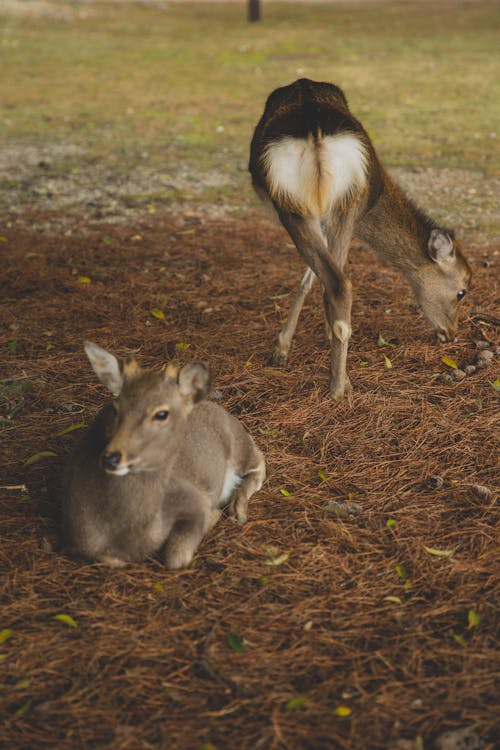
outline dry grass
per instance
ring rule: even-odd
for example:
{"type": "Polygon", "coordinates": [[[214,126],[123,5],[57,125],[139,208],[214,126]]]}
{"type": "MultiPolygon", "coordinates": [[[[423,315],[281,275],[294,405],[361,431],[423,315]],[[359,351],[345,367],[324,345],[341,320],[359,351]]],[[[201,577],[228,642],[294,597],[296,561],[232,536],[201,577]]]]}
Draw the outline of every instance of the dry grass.
{"type": "MultiPolygon", "coordinates": [[[[1,645],[2,737],[5,748],[105,748],[111,750],[161,748],[234,750],[288,748],[295,750],[430,748],[444,731],[474,724],[486,748],[494,748],[498,582],[495,578],[497,457],[495,365],[453,385],[432,376],[444,371],[443,354],[462,364],[472,362],[480,332],[471,319],[475,312],[495,314],[495,277],[483,258],[494,259],[495,247],[471,249],[475,286],[465,305],[459,342],[435,348],[399,277],[358,247],[351,255],[356,294],[349,368],[354,390],[349,399],[337,405],[325,397],[328,360],[318,291],[305,308],[289,367],[283,371],[265,364],[288,299],[273,299],[296,285],[302,268],[281,231],[256,216],[218,222],[179,221],[158,213],[133,226],[73,226],[70,235],[50,231],[43,216],[33,216],[31,232],[12,223],[3,229],[5,254],[1,306],[3,316],[1,377],[3,465],[1,499],[2,627],[13,632],[1,645]],[[242,528],[225,517],[206,539],[189,570],[168,573],[155,559],[117,571],[71,560],[57,544],[59,481],[63,461],[78,433],[56,434],[73,424],[89,420],[105,397],[83,355],[82,340],[90,338],[122,355],[138,350],[140,362],[151,366],[170,358],[208,360],[223,404],[242,419],[268,457],[268,481],[250,505],[249,522],[242,528]],[[58,454],[27,466],[25,460],[42,449],[58,454]],[[350,503],[351,513],[339,517],[330,502],[350,503]],[[394,348],[378,348],[377,334],[399,341],[394,348]],[[76,628],[54,619],[61,612],[75,618],[76,628]],[[164,322],[151,316],[153,306],[165,311],[164,322]],[[470,627],[468,611],[480,614],[480,622],[470,627]],[[391,357],[393,369],[384,370],[383,353],[391,357]],[[334,713],[341,705],[352,712],[345,718],[334,713]],[[482,495],[472,485],[485,485],[493,491],[482,495]],[[454,552],[438,557],[424,548],[454,552]]],[[[482,333],[492,339],[494,326],[483,326],[482,333]]]]}

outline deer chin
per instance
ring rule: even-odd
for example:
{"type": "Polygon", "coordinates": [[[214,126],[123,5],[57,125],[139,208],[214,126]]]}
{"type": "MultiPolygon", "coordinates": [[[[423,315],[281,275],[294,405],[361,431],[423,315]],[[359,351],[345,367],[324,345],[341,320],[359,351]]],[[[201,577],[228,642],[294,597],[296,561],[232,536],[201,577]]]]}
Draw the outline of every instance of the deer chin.
{"type": "Polygon", "coordinates": [[[131,469],[129,465],[121,465],[123,466],[119,466],[115,469],[105,468],[105,472],[109,475],[114,476],[125,476],[129,474],[131,469]]]}

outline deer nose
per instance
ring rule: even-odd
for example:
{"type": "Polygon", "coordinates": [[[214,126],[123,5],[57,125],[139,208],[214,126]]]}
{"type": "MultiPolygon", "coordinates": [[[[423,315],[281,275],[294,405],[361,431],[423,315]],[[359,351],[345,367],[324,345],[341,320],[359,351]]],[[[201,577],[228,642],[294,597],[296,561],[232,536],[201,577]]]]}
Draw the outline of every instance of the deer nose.
{"type": "Polygon", "coordinates": [[[121,461],[122,455],[120,451],[115,451],[111,452],[105,452],[101,454],[101,464],[104,469],[115,470],[119,465],[121,461]]]}

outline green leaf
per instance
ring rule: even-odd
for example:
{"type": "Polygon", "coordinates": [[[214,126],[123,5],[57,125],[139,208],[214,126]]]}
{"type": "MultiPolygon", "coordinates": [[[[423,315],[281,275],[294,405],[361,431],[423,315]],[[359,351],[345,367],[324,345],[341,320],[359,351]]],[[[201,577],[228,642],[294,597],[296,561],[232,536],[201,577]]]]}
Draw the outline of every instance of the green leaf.
{"type": "Polygon", "coordinates": [[[153,585],[153,589],[158,592],[162,593],[166,590],[161,582],[158,582],[153,585]]]}
{"type": "Polygon", "coordinates": [[[298,696],[291,699],[285,704],[285,710],[290,711],[295,709],[301,706],[309,699],[305,696],[298,696]]]}
{"type": "Polygon", "coordinates": [[[47,457],[54,457],[58,454],[50,450],[41,451],[31,456],[25,463],[25,465],[30,465],[34,464],[47,457]]]}
{"type": "Polygon", "coordinates": [[[338,716],[341,717],[347,717],[351,715],[352,711],[349,707],[343,705],[339,705],[334,709],[333,713],[338,716]]]}
{"type": "Polygon", "coordinates": [[[454,550],[442,550],[423,546],[423,548],[427,553],[435,556],[444,557],[450,557],[454,554],[454,550]]]}
{"type": "Polygon", "coordinates": [[[18,347],[17,341],[9,341],[7,345],[8,351],[13,354],[15,354],[17,350],[17,345],[18,347]]]}
{"type": "Polygon", "coordinates": [[[9,639],[11,638],[14,633],[15,632],[11,629],[4,629],[0,631],[0,644],[4,643],[5,642],[9,639]]]}
{"type": "Polygon", "coordinates": [[[395,565],[395,570],[398,575],[402,580],[406,580],[408,578],[408,574],[406,569],[404,565],[395,565]]]}
{"type": "Polygon", "coordinates": [[[393,366],[391,361],[385,354],[384,357],[384,368],[387,369],[392,369],[393,366]]]}
{"type": "Polygon", "coordinates": [[[87,276],[85,276],[81,275],[83,276],[79,276],[77,280],[79,284],[91,284],[91,278],[87,276]]]}
{"type": "Polygon", "coordinates": [[[291,495],[291,494],[288,490],[281,488],[279,490],[282,495],[286,497],[290,497],[291,495]]]}
{"type": "Polygon", "coordinates": [[[325,472],[321,470],[319,470],[318,473],[319,478],[324,482],[327,482],[327,476],[325,472]]]}
{"type": "Polygon", "coordinates": [[[87,425],[85,422],[81,422],[69,426],[61,431],[55,434],[54,437],[60,437],[70,433],[77,430],[87,427],[87,425]]]}
{"type": "Polygon", "coordinates": [[[450,630],[449,633],[452,638],[462,647],[467,647],[468,645],[467,641],[460,635],[456,633],[452,630],[450,630]]]}
{"type": "Polygon", "coordinates": [[[190,344],[189,343],[185,343],[179,342],[180,343],[176,343],[175,346],[176,350],[184,351],[190,348],[190,344]]]}
{"type": "Polygon", "coordinates": [[[245,653],[245,647],[243,639],[239,634],[231,633],[227,635],[226,641],[229,647],[236,652],[241,653],[245,653]]]}
{"type": "Polygon", "coordinates": [[[365,367],[368,366],[369,363],[368,360],[364,359],[361,359],[359,363],[359,364],[361,367],[365,367]]]}
{"type": "Polygon", "coordinates": [[[472,609],[471,608],[468,612],[468,628],[472,628],[478,625],[481,621],[481,616],[476,610],[472,609]]]}
{"type": "Polygon", "coordinates": [[[151,315],[157,319],[162,320],[164,320],[165,316],[164,312],[157,308],[155,307],[150,310],[151,315]]]}
{"type": "Polygon", "coordinates": [[[387,344],[381,333],[379,333],[377,342],[377,346],[379,347],[386,346],[387,344]]]}
{"type": "Polygon", "coordinates": [[[16,710],[14,716],[18,718],[20,718],[24,716],[30,709],[32,704],[32,700],[29,700],[23,704],[20,708],[16,710]]]}
{"type": "Polygon", "coordinates": [[[74,619],[69,615],[67,614],[59,614],[55,615],[54,618],[52,618],[63,623],[73,628],[77,628],[78,626],[74,619]]]}
{"type": "Polygon", "coordinates": [[[458,369],[458,366],[456,362],[452,359],[449,357],[445,356],[441,358],[442,363],[449,367],[453,369],[458,369]]]}
{"type": "Polygon", "coordinates": [[[112,238],[111,238],[108,236],[103,236],[102,238],[102,242],[107,245],[111,245],[112,243],[112,238]]]}
{"type": "Polygon", "coordinates": [[[21,690],[27,688],[30,684],[30,679],[28,678],[22,678],[15,684],[14,689],[19,690],[21,690]]]}
{"type": "Polygon", "coordinates": [[[500,391],[500,378],[497,378],[496,380],[491,383],[492,388],[497,392],[500,391]]]}
{"type": "Polygon", "coordinates": [[[396,520],[392,518],[388,518],[390,519],[387,519],[386,524],[385,524],[387,528],[390,528],[395,526],[396,524],[396,520]]]}

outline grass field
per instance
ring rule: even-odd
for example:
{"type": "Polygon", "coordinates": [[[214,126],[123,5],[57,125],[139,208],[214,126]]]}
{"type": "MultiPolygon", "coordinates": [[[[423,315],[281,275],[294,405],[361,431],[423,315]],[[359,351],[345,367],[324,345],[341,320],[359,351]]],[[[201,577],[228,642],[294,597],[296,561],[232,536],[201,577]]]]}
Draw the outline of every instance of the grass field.
{"type": "MultiPolygon", "coordinates": [[[[244,4],[166,4],[161,5],[52,2],[53,12],[3,16],[0,48],[0,68],[8,73],[0,78],[0,139],[16,153],[10,160],[21,167],[26,146],[51,152],[50,177],[69,181],[74,203],[79,187],[128,180],[127,198],[129,205],[199,200],[237,205],[252,199],[246,171],[249,138],[270,90],[301,76],[333,81],[345,89],[353,111],[363,121],[387,164],[410,168],[442,167],[476,170],[489,177],[499,174],[498,122],[500,115],[497,40],[498,6],[494,3],[277,4],[263,3],[263,22],[247,24],[244,4]]],[[[5,202],[15,192],[17,201],[30,202],[44,196],[44,186],[36,184],[40,171],[11,168],[0,185],[5,202]]]]}

